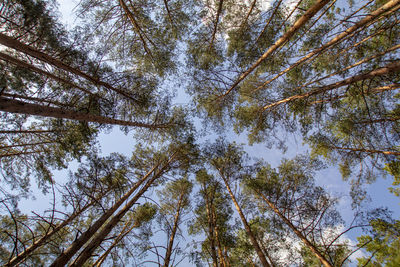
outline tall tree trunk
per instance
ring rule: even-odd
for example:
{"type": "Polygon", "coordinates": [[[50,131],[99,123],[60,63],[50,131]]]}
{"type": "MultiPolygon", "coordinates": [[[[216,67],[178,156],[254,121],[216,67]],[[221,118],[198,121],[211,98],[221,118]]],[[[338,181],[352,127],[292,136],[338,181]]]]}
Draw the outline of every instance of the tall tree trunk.
{"type": "Polygon", "coordinates": [[[291,222],[287,217],[282,214],[279,210],[265,195],[258,191],[256,191],[258,195],[262,197],[262,198],[273,211],[282,219],[285,223],[302,241],[314,254],[321,262],[325,267],[333,267],[333,266],[322,254],[318,249],[318,248],[313,245],[291,222]]]}
{"type": "Polygon", "coordinates": [[[36,134],[51,133],[55,133],[58,131],[52,130],[2,130],[1,129],[0,134],[36,134]]]}
{"type": "Polygon", "coordinates": [[[133,26],[134,30],[138,35],[143,44],[143,46],[146,52],[152,59],[154,61],[153,55],[147,45],[147,43],[137,22],[133,14],[129,9],[124,0],[119,0],[120,5],[124,11],[131,22],[131,23],[133,26]]]}
{"type": "Polygon", "coordinates": [[[180,217],[180,212],[184,196],[184,192],[182,192],[179,199],[177,206],[177,210],[175,215],[174,222],[172,230],[167,247],[166,253],[164,259],[164,267],[169,267],[171,257],[173,249],[174,240],[178,226],[180,217]]]}
{"type": "Polygon", "coordinates": [[[270,265],[267,260],[256,238],[251,230],[251,229],[237,201],[229,185],[228,181],[224,175],[222,174],[221,170],[217,168],[221,177],[223,180],[225,185],[238,213],[244,226],[248,236],[260,260],[262,265],[265,267],[270,267],[270,265]]]}
{"type": "Polygon", "coordinates": [[[80,121],[89,122],[127,126],[147,128],[150,129],[167,128],[171,126],[171,124],[147,124],[138,122],[126,121],[95,115],[73,111],[60,108],[51,107],[35,104],[28,103],[17,100],[0,97],[0,111],[23,114],[66,119],[76,120],[80,121]]]}
{"type": "Polygon", "coordinates": [[[68,262],[82,246],[92,238],[103,225],[122,204],[139,188],[139,186],[143,184],[156,169],[160,163],[158,163],[147,173],[126,193],[108,210],[101,215],[99,219],[98,219],[82,234],[71,244],[69,248],[59,255],[55,261],[51,265],[51,267],[65,266],[68,262]]]}
{"type": "Polygon", "coordinates": [[[253,65],[240,75],[240,76],[230,88],[223,94],[219,97],[221,98],[226,96],[242,81],[251,73],[267,58],[280,47],[287,43],[292,36],[305,24],[321,9],[331,0],[319,0],[311,7],[294,23],[292,27],[269,48],[253,65]]]}
{"type": "MultiPolygon", "coordinates": [[[[103,241],[115,226],[120,222],[123,217],[132,207],[138,200],[159,177],[161,177],[165,170],[167,170],[169,166],[176,158],[177,152],[175,152],[166,163],[164,163],[162,168],[157,171],[146,183],[125,206],[114,215],[104,226],[93,238],[90,242],[83,250],[78,257],[69,267],[79,267],[84,265],[86,261],[90,258],[95,250],[103,241]]],[[[54,263],[53,262],[52,266],[59,266],[54,263]]],[[[96,233],[95,231],[92,236],[96,233]]],[[[112,215],[111,213],[109,217],[112,215]]],[[[85,243],[88,241],[87,239],[85,243]]],[[[153,171],[148,173],[154,172],[153,171]]]]}
{"type": "Polygon", "coordinates": [[[10,157],[16,156],[27,155],[32,154],[46,152],[44,151],[23,151],[21,152],[17,152],[13,153],[3,154],[0,155],[0,160],[1,158],[10,157]]]}
{"type": "Polygon", "coordinates": [[[263,111],[282,104],[289,102],[294,100],[301,99],[314,95],[320,94],[335,89],[348,85],[352,84],[356,82],[373,78],[378,76],[382,76],[388,74],[400,71],[400,61],[397,61],[386,66],[369,72],[364,74],[360,74],[343,80],[335,83],[330,84],[308,92],[302,94],[294,95],[284,99],[278,101],[271,104],[266,105],[263,107],[263,111]]]}
{"type": "Polygon", "coordinates": [[[210,241],[211,251],[211,256],[213,261],[213,265],[214,267],[218,267],[218,262],[216,250],[215,246],[214,231],[214,224],[213,215],[211,211],[212,207],[213,198],[210,200],[208,196],[207,188],[204,185],[203,189],[204,193],[204,198],[206,203],[206,207],[208,226],[208,237],[210,241]]]}
{"type": "Polygon", "coordinates": [[[96,85],[104,86],[104,87],[117,93],[137,103],[137,100],[132,97],[129,93],[120,89],[114,87],[110,84],[100,80],[96,77],[94,77],[78,69],[66,64],[59,60],[32,47],[22,43],[21,42],[1,33],[0,34],[0,44],[36,58],[42,61],[64,70],[68,72],[79,76],[91,82],[96,85]]]}
{"type": "Polygon", "coordinates": [[[64,103],[57,101],[48,100],[47,98],[43,98],[33,97],[16,94],[13,94],[3,93],[0,95],[9,99],[14,99],[16,98],[25,100],[29,100],[43,103],[50,104],[59,107],[72,108],[74,107],[70,105],[64,102],[64,103]]]}
{"type": "Polygon", "coordinates": [[[355,152],[361,152],[379,154],[390,155],[394,155],[399,156],[400,154],[400,152],[398,151],[393,151],[375,150],[359,148],[343,147],[333,146],[329,146],[331,149],[344,150],[355,152]]]}
{"type": "Polygon", "coordinates": [[[227,267],[223,253],[223,248],[220,241],[218,228],[216,220],[217,217],[215,213],[215,209],[214,207],[212,211],[213,217],[212,215],[214,229],[215,235],[215,239],[217,244],[218,250],[218,255],[220,260],[219,261],[220,266],[227,267]]]}
{"type": "Polygon", "coordinates": [[[43,70],[33,65],[13,57],[1,52],[0,53],[0,59],[2,59],[7,62],[14,64],[20,67],[28,69],[40,74],[42,74],[46,76],[51,79],[55,80],[55,81],[63,83],[74,88],[76,88],[90,95],[93,95],[93,93],[82,87],[81,87],[70,81],[43,70]]]}
{"type": "Polygon", "coordinates": [[[56,143],[52,141],[42,141],[44,142],[32,143],[18,144],[5,146],[1,146],[0,149],[4,149],[16,147],[26,147],[40,145],[49,144],[56,143]]]}
{"type": "Polygon", "coordinates": [[[241,24],[240,28],[242,28],[246,23],[247,25],[247,22],[256,4],[257,0],[253,0],[253,1],[247,14],[244,20],[241,24]]]}
{"type": "Polygon", "coordinates": [[[209,48],[211,49],[213,45],[217,31],[218,25],[222,11],[223,4],[223,0],[219,0],[219,2],[216,17],[214,25],[214,27],[211,39],[209,48]]]}
{"type": "Polygon", "coordinates": [[[283,0],[279,0],[273,12],[269,18],[266,24],[261,32],[258,36],[255,42],[256,43],[258,43],[259,40],[262,36],[268,27],[270,23],[275,15],[281,4],[283,0]]]}
{"type": "Polygon", "coordinates": [[[400,4],[400,0],[391,0],[384,5],[373,12],[367,15],[361,20],[352,26],[336,36],[325,44],[309,53],[305,56],[284,70],[280,72],[275,76],[271,79],[270,79],[265,82],[260,86],[253,91],[257,91],[264,88],[270,83],[299,65],[307,61],[313,57],[341,41],[345,38],[354,33],[355,31],[369,23],[391,9],[394,8],[400,4]]]}
{"type": "Polygon", "coordinates": [[[86,210],[91,206],[97,202],[97,200],[91,202],[72,214],[60,224],[53,228],[42,237],[27,248],[24,251],[13,258],[6,264],[3,266],[9,267],[14,266],[21,262],[22,261],[34,251],[38,248],[45,244],[51,237],[66,226],[71,222],[78,216],[86,210]]]}
{"type": "Polygon", "coordinates": [[[166,8],[168,17],[170,21],[172,27],[173,26],[174,26],[171,14],[169,9],[167,0],[163,0],[165,8],[166,8]]]}

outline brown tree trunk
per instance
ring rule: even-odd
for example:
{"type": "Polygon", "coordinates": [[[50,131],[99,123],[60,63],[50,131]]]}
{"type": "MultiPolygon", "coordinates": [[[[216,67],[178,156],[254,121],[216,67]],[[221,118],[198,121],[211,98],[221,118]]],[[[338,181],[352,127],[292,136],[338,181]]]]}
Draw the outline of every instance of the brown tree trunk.
{"type": "Polygon", "coordinates": [[[222,13],[223,1],[224,0],[219,0],[219,2],[216,17],[214,25],[214,27],[211,39],[209,48],[211,49],[213,45],[217,31],[217,29],[221,13],[222,13]]]}
{"type": "MultiPolygon", "coordinates": [[[[146,183],[135,195],[122,209],[118,211],[116,215],[111,218],[98,233],[94,232],[90,237],[94,236],[90,243],[85,247],[78,257],[69,267],[77,267],[84,266],[85,262],[90,258],[95,250],[102,242],[107,236],[114,227],[120,222],[123,217],[132,207],[138,200],[159,177],[161,177],[164,172],[175,159],[177,154],[175,152],[170,158],[163,166],[163,167],[156,172],[146,183]]],[[[148,173],[148,174],[153,173],[154,168],[148,173]]],[[[57,266],[55,261],[51,266],[57,266]]],[[[111,213],[108,217],[109,217],[113,214],[111,213]]],[[[133,192],[131,189],[129,192],[133,192]]],[[[89,239],[84,242],[86,243],[89,239]]]]}
{"type": "Polygon", "coordinates": [[[95,77],[89,75],[78,69],[66,64],[61,61],[36,49],[20,42],[4,34],[0,33],[0,44],[31,56],[36,58],[42,61],[64,70],[68,72],[79,76],[93,83],[93,84],[103,86],[108,89],[114,91],[135,102],[138,101],[132,97],[129,93],[122,90],[114,87],[108,83],[102,81],[95,77]]]}
{"type": "Polygon", "coordinates": [[[282,104],[289,102],[294,100],[301,99],[314,95],[320,94],[335,89],[348,85],[352,84],[356,82],[373,78],[378,76],[382,76],[391,73],[398,72],[400,69],[400,61],[397,61],[386,66],[369,72],[364,74],[360,74],[343,80],[335,83],[324,86],[306,93],[291,96],[287,98],[278,101],[271,104],[266,105],[263,107],[263,111],[282,104]]]}
{"type": "Polygon", "coordinates": [[[241,24],[240,28],[241,28],[246,24],[247,24],[248,19],[250,16],[256,4],[257,0],[253,0],[253,1],[247,14],[244,20],[241,24]]]}
{"type": "Polygon", "coordinates": [[[270,265],[267,260],[263,252],[260,247],[256,238],[251,230],[251,229],[233,193],[231,189],[227,180],[219,169],[218,170],[220,174],[220,175],[224,182],[230,196],[234,204],[236,209],[238,212],[242,222],[244,226],[248,236],[260,260],[262,265],[265,267],[270,267],[270,265]]]}
{"type": "Polygon", "coordinates": [[[287,43],[292,36],[306,23],[321,9],[331,0],[318,0],[315,4],[308,9],[293,25],[290,29],[271,46],[253,65],[240,75],[240,76],[230,88],[225,93],[220,96],[220,98],[224,97],[227,95],[242,81],[251,73],[267,58],[280,47],[287,43]]]}
{"type": "Polygon", "coordinates": [[[333,267],[333,265],[329,263],[329,262],[315,246],[292,224],[289,219],[284,216],[274,204],[260,192],[256,191],[273,211],[281,218],[302,241],[314,254],[321,262],[325,267],[333,267]]]}
{"type": "Polygon", "coordinates": [[[18,152],[5,154],[0,155],[0,160],[1,158],[10,157],[24,155],[26,155],[38,153],[44,152],[46,151],[31,151],[27,152],[26,151],[22,152],[18,152]]]}
{"type": "Polygon", "coordinates": [[[16,147],[24,147],[40,145],[49,144],[55,143],[56,142],[48,141],[43,141],[45,142],[31,143],[19,144],[4,146],[0,147],[0,149],[4,149],[16,147]]]}
{"type": "Polygon", "coordinates": [[[147,45],[147,42],[146,42],[141,30],[133,14],[129,9],[124,0],[119,0],[120,5],[123,9],[127,16],[131,22],[133,26],[134,30],[138,35],[143,44],[143,46],[147,54],[154,60],[153,56],[150,50],[147,45]]]}
{"type": "Polygon", "coordinates": [[[66,219],[61,223],[48,232],[42,237],[27,248],[24,251],[13,258],[6,264],[3,266],[9,267],[14,266],[21,262],[22,261],[34,251],[38,248],[45,244],[51,237],[66,226],[71,222],[78,216],[87,209],[95,203],[97,201],[93,201],[86,205],[78,211],[72,214],[66,219]]]}
{"type": "Polygon", "coordinates": [[[268,27],[270,23],[275,15],[281,4],[283,0],[279,0],[273,12],[269,18],[266,24],[261,32],[258,36],[255,42],[256,43],[258,43],[259,40],[262,36],[268,27]]]}
{"type": "Polygon", "coordinates": [[[215,239],[217,244],[218,250],[218,255],[220,260],[219,261],[220,266],[227,267],[223,253],[223,248],[220,241],[218,228],[216,220],[215,208],[214,208],[212,213],[213,215],[212,219],[213,219],[214,230],[215,234],[215,239]]]}
{"type": "Polygon", "coordinates": [[[147,173],[126,193],[108,210],[102,214],[102,216],[98,219],[82,234],[70,245],[70,247],[57,257],[57,258],[51,265],[52,267],[65,266],[68,262],[82,246],[92,238],[103,225],[122,204],[136,191],[139,186],[143,184],[156,169],[160,165],[158,163],[147,173]]]}
{"type": "Polygon", "coordinates": [[[1,129],[0,134],[37,134],[50,133],[54,133],[57,131],[53,130],[2,130],[1,129]]]}
{"type": "Polygon", "coordinates": [[[343,40],[346,36],[347,37],[355,32],[355,31],[369,23],[384,13],[395,7],[400,4],[400,0],[391,0],[384,5],[373,12],[364,17],[363,19],[356,23],[352,26],[336,36],[328,42],[316,49],[309,53],[305,56],[284,70],[278,73],[278,74],[264,83],[253,91],[257,91],[263,88],[273,81],[294,68],[307,61],[316,55],[320,53],[343,40]]]}
{"type": "Polygon", "coordinates": [[[169,267],[171,257],[173,249],[173,246],[174,240],[178,226],[179,221],[180,217],[180,212],[183,199],[184,195],[184,191],[180,196],[177,206],[177,209],[171,234],[168,244],[166,252],[164,259],[164,263],[163,267],[169,267]]]}
{"type": "Polygon", "coordinates": [[[340,150],[346,150],[356,152],[374,153],[376,154],[393,155],[399,156],[400,154],[400,152],[398,151],[391,151],[375,150],[359,148],[342,147],[334,146],[330,146],[330,148],[340,150]]]}
{"type": "Polygon", "coordinates": [[[211,211],[212,208],[213,210],[212,203],[211,204],[210,201],[206,187],[204,185],[203,189],[204,193],[204,198],[206,203],[206,207],[208,226],[208,237],[210,241],[211,251],[211,256],[213,261],[213,265],[214,267],[218,267],[218,262],[215,245],[214,233],[214,229],[213,225],[214,225],[213,215],[211,211]]]}
{"type": "Polygon", "coordinates": [[[15,113],[48,117],[68,119],[89,122],[127,126],[147,128],[150,129],[167,128],[171,126],[170,124],[147,124],[138,122],[126,121],[95,115],[73,111],[60,108],[51,107],[35,104],[28,103],[16,100],[0,97],[0,111],[15,113]]]}
{"type": "Polygon", "coordinates": [[[166,8],[168,17],[170,21],[171,25],[172,26],[173,26],[173,22],[171,14],[169,9],[167,0],[163,0],[165,8],[166,8]]]}

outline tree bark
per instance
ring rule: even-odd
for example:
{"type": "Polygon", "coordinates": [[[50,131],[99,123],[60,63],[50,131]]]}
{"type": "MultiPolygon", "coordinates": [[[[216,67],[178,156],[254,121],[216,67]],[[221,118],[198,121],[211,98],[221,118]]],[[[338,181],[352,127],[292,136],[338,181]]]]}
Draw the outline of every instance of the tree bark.
{"type": "MultiPolygon", "coordinates": [[[[131,200],[129,200],[127,204],[114,216],[111,219],[94,237],[91,241],[83,250],[76,260],[69,267],[77,267],[84,266],[85,262],[90,258],[95,250],[102,242],[107,236],[114,227],[120,222],[123,217],[132,207],[138,200],[159,177],[161,177],[164,172],[175,159],[177,151],[170,158],[163,166],[163,167],[154,174],[131,200]]],[[[59,266],[54,263],[53,262],[52,266],[59,266]]],[[[154,168],[149,172],[149,174],[153,172],[154,168]]],[[[92,236],[96,233],[94,232],[92,236]]],[[[87,239],[85,243],[88,241],[87,239]]]]}
{"type": "Polygon", "coordinates": [[[124,1],[125,0],[119,0],[120,5],[123,9],[127,16],[131,22],[134,28],[134,30],[138,35],[143,44],[143,46],[147,54],[154,60],[153,56],[149,48],[148,47],[143,35],[142,36],[141,30],[134,16],[124,1]]]}
{"type": "Polygon", "coordinates": [[[352,26],[336,36],[328,42],[316,49],[309,53],[305,56],[284,70],[278,73],[277,75],[263,83],[262,85],[256,88],[253,92],[257,91],[262,89],[270,83],[289,71],[303,63],[307,61],[316,55],[320,53],[343,40],[346,37],[354,33],[355,31],[369,23],[384,13],[395,7],[400,4],[400,0],[391,0],[384,5],[373,12],[367,15],[361,20],[352,26]]]}
{"type": "Polygon", "coordinates": [[[213,45],[217,31],[217,29],[221,13],[222,13],[223,1],[224,0],[219,0],[219,2],[216,17],[213,31],[211,39],[209,48],[211,49],[213,45]]]}
{"type": "Polygon", "coordinates": [[[171,124],[148,124],[137,122],[127,121],[106,117],[84,113],[68,110],[60,108],[51,107],[35,104],[28,103],[16,100],[0,97],[0,111],[15,113],[48,117],[57,118],[68,119],[81,121],[88,122],[92,122],[104,124],[108,124],[126,126],[139,127],[151,129],[167,128],[171,126],[171,124]]]}
{"type": "Polygon", "coordinates": [[[319,0],[311,7],[294,23],[292,27],[269,48],[254,64],[243,73],[240,76],[230,88],[225,93],[220,96],[220,98],[227,96],[234,88],[250,74],[267,58],[280,47],[287,43],[292,36],[305,24],[321,9],[331,0],[319,0]]]}
{"type": "Polygon", "coordinates": [[[179,221],[180,217],[180,212],[182,203],[184,196],[184,192],[182,192],[178,201],[176,214],[174,220],[174,224],[172,229],[171,236],[170,236],[166,252],[164,259],[164,267],[169,267],[171,257],[173,249],[173,246],[174,240],[178,226],[179,221]]]}
{"type": "Polygon", "coordinates": [[[261,196],[262,198],[273,211],[286,223],[289,227],[302,241],[314,254],[321,262],[325,267],[334,267],[311,242],[293,225],[287,217],[283,215],[275,205],[266,197],[263,194],[256,190],[257,194],[261,196]]]}
{"type": "Polygon", "coordinates": [[[145,182],[148,178],[156,169],[160,165],[158,163],[148,172],[126,193],[108,210],[98,219],[82,234],[70,245],[70,247],[57,257],[57,258],[51,265],[51,267],[65,266],[68,262],[83,245],[89,241],[96,233],[102,226],[112,215],[139,187],[141,185],[145,182]]]}
{"type": "Polygon", "coordinates": [[[211,251],[211,256],[213,261],[213,265],[214,267],[218,267],[218,262],[215,245],[214,234],[214,225],[213,214],[211,213],[211,209],[213,209],[212,205],[208,196],[207,188],[204,185],[203,189],[204,193],[204,198],[206,203],[206,207],[208,226],[208,236],[210,241],[211,251]]]}
{"type": "Polygon", "coordinates": [[[64,70],[68,72],[79,76],[91,82],[96,85],[103,86],[108,89],[113,91],[135,102],[139,102],[132,97],[129,93],[122,90],[114,87],[108,83],[100,80],[96,77],[94,77],[78,69],[66,64],[59,60],[32,47],[22,43],[4,34],[0,33],[0,44],[1,44],[7,47],[12,48],[18,51],[28,55],[36,58],[42,61],[64,70]]]}
{"type": "Polygon", "coordinates": [[[270,265],[267,260],[261,248],[260,247],[256,238],[252,232],[250,227],[232,191],[227,180],[219,169],[218,170],[220,174],[220,175],[223,180],[225,185],[238,213],[244,226],[248,236],[260,260],[262,265],[265,267],[270,267],[270,265]]]}
{"type": "Polygon", "coordinates": [[[400,156],[400,152],[398,151],[393,151],[375,150],[359,148],[342,147],[334,146],[329,146],[330,148],[340,150],[346,150],[356,152],[361,152],[378,154],[391,155],[400,156]]]}
{"type": "Polygon", "coordinates": [[[0,134],[35,134],[50,133],[54,133],[57,131],[53,130],[2,130],[1,132],[0,130],[0,134]]]}
{"type": "Polygon", "coordinates": [[[273,107],[295,100],[305,98],[310,96],[319,94],[348,85],[352,84],[356,82],[373,78],[378,76],[382,76],[388,74],[396,72],[400,70],[400,61],[397,61],[386,66],[369,72],[364,74],[360,74],[343,80],[335,83],[324,86],[306,93],[291,96],[287,98],[278,101],[271,104],[265,105],[262,109],[264,111],[273,107]]]}

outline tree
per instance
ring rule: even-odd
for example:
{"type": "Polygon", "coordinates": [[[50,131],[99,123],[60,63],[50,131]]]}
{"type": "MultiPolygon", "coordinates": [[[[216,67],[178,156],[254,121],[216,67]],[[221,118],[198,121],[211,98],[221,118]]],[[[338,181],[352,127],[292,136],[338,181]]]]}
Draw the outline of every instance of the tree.
{"type": "Polygon", "coordinates": [[[164,262],[162,265],[166,267],[174,265],[174,261],[172,256],[177,253],[173,243],[176,243],[176,238],[180,225],[182,224],[184,215],[188,212],[190,205],[189,198],[193,185],[187,178],[182,178],[169,183],[162,189],[164,190],[158,192],[160,207],[160,214],[162,217],[161,219],[163,222],[167,236],[167,244],[164,258],[164,262]]]}

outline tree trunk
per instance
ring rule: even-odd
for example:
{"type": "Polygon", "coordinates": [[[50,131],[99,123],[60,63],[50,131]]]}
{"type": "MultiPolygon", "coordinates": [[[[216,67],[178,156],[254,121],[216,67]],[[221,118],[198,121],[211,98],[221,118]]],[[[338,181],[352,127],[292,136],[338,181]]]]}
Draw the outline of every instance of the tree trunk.
{"type": "Polygon", "coordinates": [[[9,99],[14,99],[16,98],[21,99],[34,101],[44,103],[53,105],[59,107],[73,108],[74,107],[70,105],[64,102],[65,103],[63,103],[56,101],[49,100],[45,98],[41,98],[25,96],[24,95],[14,94],[3,93],[0,95],[9,99]]]}
{"type": "Polygon", "coordinates": [[[269,48],[254,64],[243,73],[240,76],[230,88],[225,93],[220,96],[220,98],[224,97],[227,95],[242,81],[251,73],[267,58],[280,47],[287,43],[292,36],[305,24],[321,9],[331,0],[319,0],[311,7],[294,23],[292,27],[269,48]]]}
{"type": "Polygon", "coordinates": [[[217,31],[217,29],[221,13],[222,13],[223,1],[224,0],[219,0],[218,8],[215,21],[214,27],[211,39],[209,48],[211,49],[213,45],[217,31]]]}
{"type": "Polygon", "coordinates": [[[27,152],[26,151],[22,152],[18,152],[5,154],[0,155],[0,160],[1,158],[10,157],[23,155],[27,155],[32,154],[46,152],[44,151],[31,151],[27,152]]]}
{"type": "Polygon", "coordinates": [[[373,78],[379,76],[381,76],[392,73],[400,71],[400,61],[397,61],[386,66],[369,72],[364,74],[360,74],[343,80],[335,83],[324,86],[306,93],[291,96],[287,98],[278,101],[271,104],[265,105],[262,110],[264,111],[271,108],[294,100],[301,99],[314,95],[320,94],[335,89],[348,85],[350,85],[356,82],[373,78]]]}
{"type": "Polygon", "coordinates": [[[220,266],[227,267],[224,256],[222,250],[223,250],[223,246],[222,248],[221,243],[219,237],[219,233],[217,224],[216,219],[215,208],[213,208],[213,213],[212,211],[213,216],[213,218],[212,216],[213,221],[215,236],[216,243],[217,243],[219,260],[220,266]]]}
{"type": "Polygon", "coordinates": [[[342,150],[346,150],[356,152],[360,152],[371,153],[389,155],[393,155],[400,156],[400,152],[398,151],[391,151],[375,150],[359,148],[342,147],[332,146],[328,146],[332,149],[342,150]]]}
{"type": "Polygon", "coordinates": [[[20,42],[4,34],[0,33],[0,44],[31,56],[36,58],[42,61],[64,70],[68,72],[79,76],[93,83],[93,84],[103,86],[108,89],[118,93],[131,100],[137,103],[137,100],[132,97],[129,93],[122,90],[114,87],[108,83],[102,81],[95,77],[89,75],[78,69],[66,64],[61,61],[36,49],[20,42]]]}
{"type": "Polygon", "coordinates": [[[141,30],[134,16],[124,1],[125,0],[119,0],[120,5],[123,9],[127,16],[131,22],[133,26],[134,30],[138,35],[143,44],[143,46],[147,54],[154,60],[153,56],[151,52],[148,47],[143,35],[142,36],[141,30]]]}
{"type": "Polygon", "coordinates": [[[95,115],[73,111],[60,108],[51,107],[28,103],[16,100],[0,97],[0,111],[15,113],[48,117],[57,118],[68,119],[81,121],[88,122],[92,122],[104,124],[109,124],[125,126],[139,127],[151,129],[166,128],[170,127],[170,124],[147,124],[138,122],[126,121],[95,115]]]}
{"type": "Polygon", "coordinates": [[[270,23],[275,15],[281,4],[283,0],[279,0],[275,8],[274,9],[274,10],[267,22],[260,34],[258,36],[255,42],[256,43],[258,43],[259,39],[260,39],[268,27],[270,23]]]}
{"type": "Polygon", "coordinates": [[[20,67],[28,69],[40,74],[42,74],[54,80],[65,84],[74,88],[76,88],[90,95],[93,95],[93,93],[79,86],[72,82],[48,72],[38,68],[28,63],[10,56],[4,53],[0,52],[0,58],[7,62],[9,62],[14,64],[20,67]]]}
{"type": "Polygon", "coordinates": [[[211,209],[213,209],[212,205],[210,202],[208,195],[207,189],[204,185],[203,189],[204,191],[204,198],[206,203],[206,207],[208,226],[208,236],[210,241],[211,251],[211,256],[213,261],[213,265],[214,267],[218,267],[218,262],[216,250],[215,246],[214,233],[214,225],[213,214],[211,213],[211,209]]]}
{"type": "Polygon", "coordinates": [[[267,260],[263,252],[260,247],[256,238],[252,232],[250,226],[249,226],[247,221],[231,189],[227,180],[219,169],[218,170],[220,174],[220,175],[223,180],[231,198],[234,204],[236,209],[238,212],[242,222],[253,246],[261,262],[264,267],[270,267],[270,265],[267,260]]]}
{"type": "MultiPolygon", "coordinates": [[[[88,238],[95,236],[91,241],[83,250],[78,257],[69,267],[77,267],[84,266],[85,262],[90,258],[95,250],[102,242],[107,236],[114,227],[120,222],[123,217],[132,207],[138,200],[148,189],[154,182],[157,178],[161,177],[164,172],[175,159],[176,155],[176,151],[157,173],[153,175],[139,191],[122,209],[118,211],[116,215],[112,217],[106,225],[94,236],[95,232],[88,238]]],[[[147,176],[153,172],[154,168],[146,175],[147,176]]],[[[54,263],[53,262],[52,266],[59,266],[54,263]]],[[[109,217],[113,214],[111,213],[108,217],[109,217]]],[[[87,239],[85,243],[89,240],[87,239]]]]}
{"type": "Polygon", "coordinates": [[[6,149],[16,147],[24,147],[40,145],[49,144],[56,143],[52,141],[45,141],[43,142],[33,143],[17,144],[13,145],[5,146],[0,147],[0,149],[6,149]]]}
{"type": "Polygon", "coordinates": [[[78,216],[87,209],[95,203],[97,201],[93,201],[88,204],[78,211],[72,214],[66,219],[61,223],[47,233],[42,237],[27,248],[24,251],[13,258],[6,264],[3,266],[9,267],[17,265],[19,263],[32,253],[34,251],[38,248],[45,244],[50,238],[60,230],[62,229],[71,222],[78,216]]]}
{"type": "Polygon", "coordinates": [[[57,131],[53,130],[2,130],[1,132],[0,130],[0,134],[37,134],[50,133],[54,133],[57,131]]]}
{"type": "Polygon", "coordinates": [[[174,240],[178,226],[180,216],[180,212],[183,199],[184,195],[184,192],[181,193],[177,206],[177,209],[176,214],[174,220],[174,224],[172,229],[171,236],[170,236],[166,252],[164,259],[164,267],[169,267],[171,257],[173,249],[173,246],[174,240]]]}
{"type": "Polygon", "coordinates": [[[284,70],[280,72],[275,76],[271,79],[265,82],[260,86],[252,92],[262,89],[270,83],[289,71],[303,63],[307,61],[316,55],[320,53],[343,40],[346,37],[354,33],[355,31],[369,23],[384,13],[400,4],[400,0],[391,0],[384,5],[373,12],[364,17],[363,19],[356,23],[351,27],[347,29],[320,47],[314,50],[284,70]]]}
{"type": "Polygon", "coordinates": [[[82,234],[72,243],[68,249],[67,249],[60,255],[57,258],[51,265],[51,267],[65,266],[68,262],[83,245],[91,239],[102,226],[112,215],[137,189],[141,185],[145,182],[148,178],[156,169],[160,165],[158,163],[147,173],[126,193],[108,210],[98,219],[82,234]]]}
{"type": "Polygon", "coordinates": [[[260,192],[256,191],[273,211],[281,218],[302,241],[314,254],[321,262],[325,267],[333,267],[333,265],[329,263],[329,262],[315,246],[292,224],[289,219],[284,216],[274,204],[260,192]]]}
{"type": "Polygon", "coordinates": [[[246,24],[247,24],[248,19],[250,16],[256,4],[257,0],[253,0],[253,1],[247,14],[244,20],[241,24],[240,28],[241,28],[246,24]]]}

